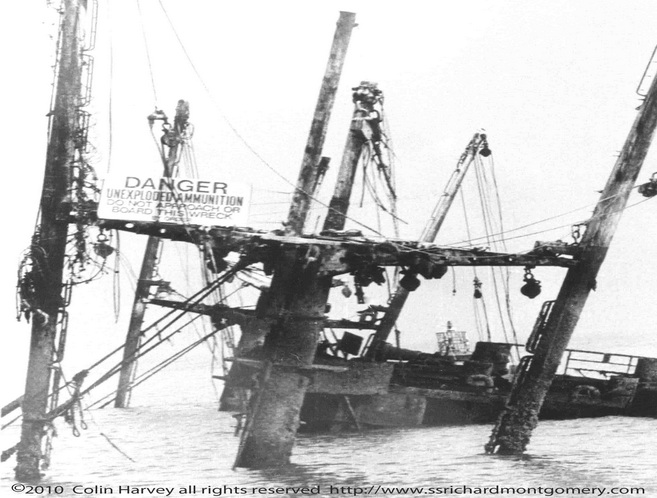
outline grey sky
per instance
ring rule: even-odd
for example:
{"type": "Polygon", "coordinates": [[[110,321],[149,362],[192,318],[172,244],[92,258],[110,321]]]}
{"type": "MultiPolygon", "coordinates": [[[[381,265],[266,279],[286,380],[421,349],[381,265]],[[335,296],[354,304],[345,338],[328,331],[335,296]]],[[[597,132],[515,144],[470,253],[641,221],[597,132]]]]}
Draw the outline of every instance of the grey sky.
{"type": "MultiPolygon", "coordinates": [[[[417,237],[465,145],[476,130],[485,128],[491,141],[508,229],[586,206],[590,207],[531,229],[536,231],[587,219],[626,136],[640,101],[634,92],[654,47],[657,3],[650,1],[491,1],[441,2],[417,1],[231,2],[162,0],[204,82],[200,83],[176,41],[156,0],[141,0],[159,106],[171,113],[179,97],[190,101],[196,130],[195,146],[202,175],[220,174],[240,178],[263,190],[290,191],[290,187],[257,159],[226,124],[225,116],[251,146],[288,180],[295,180],[339,9],[356,11],[359,25],[354,32],[324,153],[333,157],[333,174],[337,168],[351,113],[350,87],[363,80],[377,81],[386,96],[386,108],[398,163],[397,178],[404,237],[417,237]]],[[[17,372],[27,357],[28,326],[14,322],[12,307],[18,254],[28,245],[36,213],[45,151],[45,129],[51,74],[48,64],[54,47],[49,10],[40,2],[13,2],[18,22],[3,34],[6,46],[21,49],[7,54],[12,70],[3,83],[8,86],[4,124],[11,184],[4,197],[5,222],[9,224],[2,268],[5,338],[13,362],[1,362],[17,372]]],[[[657,217],[654,199],[627,211],[572,345],[590,349],[657,355],[654,326],[657,217]]],[[[109,44],[111,19],[113,65],[112,70],[113,172],[160,170],[145,118],[155,105],[138,13],[133,2],[101,2],[94,92],[96,167],[104,175],[108,158],[109,44]]],[[[433,348],[433,335],[449,318],[460,328],[472,329],[470,273],[459,276],[459,303],[451,298],[451,281],[423,284],[399,327],[409,333],[408,346],[433,348]]],[[[519,335],[526,338],[542,300],[555,297],[560,282],[560,271],[536,271],[545,288],[537,302],[529,302],[518,294],[523,272],[514,269],[511,284],[519,335]]],[[[104,334],[99,343],[117,343],[125,332],[114,330],[106,301],[96,302],[81,287],[73,298],[99,310],[100,331],[94,317],[72,317],[71,327],[77,335],[104,334]]],[[[437,242],[448,243],[464,239],[460,209],[455,209],[437,242]]],[[[535,241],[568,237],[568,227],[508,242],[513,250],[528,250],[535,241]]],[[[639,181],[646,181],[657,168],[654,145],[639,181]]],[[[258,220],[274,222],[284,218],[285,204],[258,220]]],[[[325,196],[332,189],[333,175],[325,180],[325,196]]],[[[23,375],[14,374],[20,391],[23,375]]]]}

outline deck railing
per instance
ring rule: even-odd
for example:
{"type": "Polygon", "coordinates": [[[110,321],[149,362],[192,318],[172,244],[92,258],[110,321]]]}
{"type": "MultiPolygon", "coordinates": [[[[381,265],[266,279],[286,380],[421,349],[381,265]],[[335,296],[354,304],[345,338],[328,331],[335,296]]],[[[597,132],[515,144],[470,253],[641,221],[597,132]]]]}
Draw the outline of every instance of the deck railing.
{"type": "Polygon", "coordinates": [[[632,375],[635,371],[637,363],[641,357],[629,355],[612,353],[606,353],[584,350],[567,350],[560,367],[560,373],[567,375],[601,378],[608,378],[614,375],[632,375]]]}

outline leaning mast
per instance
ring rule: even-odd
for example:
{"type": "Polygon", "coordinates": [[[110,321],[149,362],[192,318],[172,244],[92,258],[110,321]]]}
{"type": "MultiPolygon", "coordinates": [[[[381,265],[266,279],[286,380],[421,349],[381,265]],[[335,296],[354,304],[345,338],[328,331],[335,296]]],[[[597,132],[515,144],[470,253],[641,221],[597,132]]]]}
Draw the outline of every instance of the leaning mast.
{"type": "MultiPolygon", "coordinates": [[[[162,245],[162,239],[155,236],[148,236],[135,293],[135,296],[126,338],[115,403],[115,408],[127,408],[129,404],[132,386],[136,373],[137,358],[139,354],[144,318],[148,299],[150,295],[151,288],[154,284],[153,278],[156,272],[157,261],[162,245]]],[[[179,158],[183,135],[188,124],[189,112],[189,104],[181,99],[176,108],[176,115],[172,126],[163,112],[157,110],[152,114],[148,116],[150,127],[157,120],[163,121],[164,136],[161,142],[169,148],[167,156],[162,158],[164,165],[164,177],[173,177],[179,158]]]]}
{"type": "Polygon", "coordinates": [[[657,124],[657,78],[654,78],[646,97],[640,108],[620,155],[615,165],[579,244],[577,258],[578,264],[568,270],[560,291],[544,327],[538,330],[538,335],[530,340],[534,346],[531,350],[535,353],[522,359],[520,366],[520,371],[506,407],[498,421],[486,449],[487,453],[516,454],[523,453],[538,422],[538,416],[544,400],[589,295],[596,287],[596,279],[646,156],[657,124]]]}
{"type": "Polygon", "coordinates": [[[286,225],[288,232],[295,235],[302,234],[313,196],[318,184],[318,180],[325,170],[326,163],[321,161],[321,155],[328,128],[328,124],[334,104],[343,67],[353,28],[355,27],[355,14],[347,12],[340,12],[327,64],[307,141],[297,182],[290,208],[286,225]]]}
{"type": "MultiPolygon", "coordinates": [[[[331,277],[318,275],[318,265],[308,263],[313,249],[290,246],[282,246],[273,261],[273,275],[268,298],[259,301],[256,310],[258,316],[272,317],[272,324],[264,345],[264,368],[261,372],[260,389],[254,394],[234,466],[252,468],[265,468],[289,462],[299,422],[301,406],[310,381],[305,371],[312,366],[320,333],[323,328],[325,310],[332,281],[331,277]]],[[[331,94],[335,95],[351,34],[355,24],[355,13],[341,12],[337,25],[315,115],[313,121],[288,220],[287,228],[291,235],[301,235],[310,200],[310,186],[315,185],[323,141],[333,101],[331,94]]]]}

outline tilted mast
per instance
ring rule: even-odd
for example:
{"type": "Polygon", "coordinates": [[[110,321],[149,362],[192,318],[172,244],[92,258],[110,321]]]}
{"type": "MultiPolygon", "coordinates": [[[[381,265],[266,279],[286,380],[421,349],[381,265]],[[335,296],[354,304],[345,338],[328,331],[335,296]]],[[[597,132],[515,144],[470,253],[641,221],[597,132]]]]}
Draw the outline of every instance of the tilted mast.
{"type": "Polygon", "coordinates": [[[372,139],[375,134],[380,134],[379,123],[381,119],[374,106],[382,100],[382,92],[378,89],[376,84],[364,81],[357,87],[353,88],[354,110],[343,154],[333,195],[330,202],[328,212],[323,226],[323,230],[343,230],[346,222],[346,214],[348,210],[358,164],[365,144],[372,139]]]}
{"type": "MultiPolygon", "coordinates": [[[[153,280],[155,273],[158,255],[162,246],[162,239],[154,236],[149,236],[147,241],[138,281],[136,287],[131,317],[126,338],[123,357],[115,403],[116,408],[125,408],[129,406],[131,386],[136,374],[136,360],[139,353],[141,338],[141,330],[151,287],[155,284],[153,280]]],[[[164,177],[174,176],[176,166],[179,160],[179,155],[182,138],[188,123],[189,113],[189,104],[181,99],[176,108],[176,113],[173,126],[169,123],[165,114],[161,111],[157,111],[147,117],[151,128],[156,120],[163,121],[164,136],[161,142],[169,148],[166,158],[162,157],[164,165],[164,177]]]]}
{"type": "Polygon", "coordinates": [[[330,117],[338,88],[340,78],[352,32],[355,25],[355,14],[347,12],[340,12],[331,49],[306,145],[300,171],[288,216],[287,228],[291,234],[301,234],[303,229],[319,177],[325,169],[325,165],[320,160],[330,117]]]}
{"type": "Polygon", "coordinates": [[[648,151],[657,123],[657,77],[652,83],[600,198],[579,245],[577,257],[578,264],[568,270],[560,291],[545,325],[530,341],[534,347],[527,349],[536,354],[522,358],[516,382],[506,407],[499,419],[485,450],[490,453],[509,454],[519,454],[524,451],[538,422],[538,416],[544,400],[589,295],[596,286],[596,277],[605,258],[612,239],[648,151]]]}
{"type": "MultiPolygon", "coordinates": [[[[299,421],[299,415],[309,380],[302,370],[312,366],[320,333],[323,328],[325,310],[332,281],[331,277],[318,275],[318,266],[312,263],[312,248],[298,248],[288,246],[280,248],[272,262],[273,276],[267,298],[258,301],[256,315],[271,318],[271,326],[264,345],[264,369],[261,373],[260,388],[254,395],[234,466],[254,468],[270,467],[288,462],[294,443],[299,421]]],[[[315,114],[289,216],[287,230],[294,235],[301,235],[310,202],[308,194],[317,181],[319,160],[329,114],[334,99],[325,97],[325,92],[336,93],[346,51],[355,22],[355,14],[341,11],[317,107],[323,111],[315,114]],[[318,113],[327,117],[318,126],[318,113]],[[331,103],[327,108],[323,102],[331,103]]]]}
{"type": "MultiPolygon", "coordinates": [[[[204,227],[166,225],[149,222],[102,221],[101,226],[204,245],[222,255],[232,251],[241,253],[241,259],[232,271],[254,263],[261,263],[266,273],[273,275],[269,292],[262,294],[255,311],[245,314],[244,310],[214,307],[209,311],[215,317],[230,319],[231,313],[242,313],[244,317],[266,321],[267,331],[264,345],[256,358],[235,358],[235,361],[251,368],[252,394],[235,465],[250,468],[276,467],[289,461],[299,423],[300,409],[313,372],[337,367],[313,364],[321,331],[330,323],[326,316],[328,295],[335,276],[349,274],[360,277],[363,281],[375,281],[387,266],[404,266],[409,282],[421,275],[426,278],[435,278],[443,274],[446,266],[556,266],[570,268],[580,266],[571,248],[556,246],[545,252],[539,248],[514,254],[492,252],[481,248],[462,249],[439,247],[416,241],[385,240],[356,237],[338,230],[328,230],[320,236],[301,236],[309,202],[320,172],[319,160],[309,161],[305,160],[299,178],[297,193],[303,201],[292,206],[286,233],[221,226],[204,227]]],[[[444,215],[444,209],[437,209],[432,224],[422,237],[434,237],[444,215]]],[[[465,159],[470,162],[477,152],[485,152],[484,136],[478,135],[465,159]]],[[[454,199],[452,194],[446,196],[447,206],[454,199]]],[[[347,20],[353,26],[353,14],[347,20]]],[[[204,312],[200,307],[195,312],[204,312]]]]}

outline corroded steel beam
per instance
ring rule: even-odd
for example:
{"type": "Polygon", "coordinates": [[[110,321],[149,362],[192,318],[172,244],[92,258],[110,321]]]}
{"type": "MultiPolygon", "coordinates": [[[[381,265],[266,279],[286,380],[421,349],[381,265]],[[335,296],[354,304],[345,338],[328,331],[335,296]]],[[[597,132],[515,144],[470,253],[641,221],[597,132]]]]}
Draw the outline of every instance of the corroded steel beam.
{"type": "MultiPolygon", "coordinates": [[[[241,323],[251,319],[256,318],[256,311],[252,309],[233,308],[222,304],[212,305],[199,304],[191,305],[178,301],[159,299],[151,299],[149,304],[201,314],[221,318],[225,318],[229,321],[228,325],[236,324],[240,325],[241,323]]],[[[351,329],[360,329],[364,330],[377,328],[372,322],[355,321],[344,319],[330,319],[326,318],[324,321],[324,327],[328,328],[351,329]]],[[[295,316],[288,316],[287,318],[293,320],[295,316]]],[[[270,317],[273,319],[277,317],[270,317]]]]}
{"type": "Polygon", "coordinates": [[[412,241],[368,238],[343,235],[297,237],[284,235],[277,232],[256,231],[251,229],[215,228],[201,229],[176,225],[108,220],[101,220],[101,226],[108,229],[116,229],[198,244],[209,243],[215,248],[224,252],[260,251],[262,261],[272,249],[283,246],[308,247],[320,261],[319,275],[335,275],[350,272],[364,265],[393,266],[413,266],[428,262],[434,265],[455,266],[538,266],[573,267],[578,263],[572,245],[560,250],[558,244],[548,250],[536,249],[522,253],[498,253],[476,248],[464,249],[428,245],[412,241]]]}

